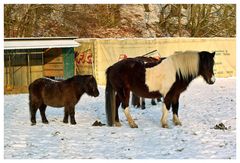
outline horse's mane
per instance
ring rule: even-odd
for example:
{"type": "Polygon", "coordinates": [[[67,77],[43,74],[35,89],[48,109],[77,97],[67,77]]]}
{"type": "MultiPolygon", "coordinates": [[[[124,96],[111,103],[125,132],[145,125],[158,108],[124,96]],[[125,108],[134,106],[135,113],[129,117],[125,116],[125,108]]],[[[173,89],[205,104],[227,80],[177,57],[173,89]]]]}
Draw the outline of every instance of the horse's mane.
{"type": "Polygon", "coordinates": [[[63,81],[66,82],[70,82],[75,81],[81,79],[81,78],[79,77],[83,75],[77,75],[73,76],[63,81]]]}
{"type": "Polygon", "coordinates": [[[173,62],[171,64],[173,65],[179,77],[181,76],[184,80],[188,80],[189,76],[194,77],[195,77],[198,75],[199,69],[199,56],[198,52],[194,51],[187,51],[183,52],[177,52],[173,55],[169,57],[169,62],[173,62]]]}

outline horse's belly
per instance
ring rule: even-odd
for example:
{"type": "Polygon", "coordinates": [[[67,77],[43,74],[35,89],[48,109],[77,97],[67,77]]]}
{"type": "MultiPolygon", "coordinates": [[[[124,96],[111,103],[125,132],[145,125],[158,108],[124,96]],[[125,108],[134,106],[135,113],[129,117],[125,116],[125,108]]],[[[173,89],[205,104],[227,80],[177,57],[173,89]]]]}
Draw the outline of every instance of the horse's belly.
{"type": "Polygon", "coordinates": [[[52,93],[48,92],[47,94],[46,91],[43,95],[43,100],[44,104],[49,106],[56,107],[63,107],[65,102],[65,101],[61,93],[52,93]]]}
{"type": "Polygon", "coordinates": [[[148,91],[133,91],[137,96],[147,98],[158,98],[162,97],[162,96],[159,91],[150,92],[148,91]]]}
{"type": "Polygon", "coordinates": [[[60,99],[57,99],[54,98],[50,99],[45,99],[44,101],[45,105],[51,106],[54,107],[64,107],[64,101],[60,99]]]}
{"type": "Polygon", "coordinates": [[[149,90],[147,86],[145,85],[136,85],[138,86],[133,86],[131,87],[131,91],[135,93],[133,94],[135,94],[140,97],[149,98],[157,98],[162,97],[162,96],[159,91],[155,91],[149,92],[149,90]]]}
{"type": "Polygon", "coordinates": [[[45,86],[41,93],[44,104],[49,106],[56,107],[74,107],[77,102],[78,102],[78,98],[76,97],[75,93],[72,89],[58,85],[55,83],[53,84],[45,85],[45,86]]]}

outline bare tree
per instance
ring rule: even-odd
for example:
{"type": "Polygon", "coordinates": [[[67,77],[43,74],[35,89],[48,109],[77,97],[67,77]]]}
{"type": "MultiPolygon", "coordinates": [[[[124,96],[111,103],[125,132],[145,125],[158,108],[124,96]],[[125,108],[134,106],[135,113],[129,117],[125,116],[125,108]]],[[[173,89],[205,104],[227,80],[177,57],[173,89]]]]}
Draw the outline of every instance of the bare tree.
{"type": "MultiPolygon", "coordinates": [[[[109,37],[119,33],[120,36],[125,37],[124,33],[132,33],[131,36],[138,37],[142,37],[139,28],[132,26],[130,21],[122,27],[120,22],[122,17],[121,8],[125,6],[120,4],[51,4],[4,4],[4,37],[20,37],[43,36],[65,36],[74,35],[80,37],[109,37]]],[[[153,24],[146,24],[149,29],[154,30],[155,35],[159,37],[171,36],[186,37],[236,37],[236,4],[159,4],[154,6],[159,7],[158,14],[158,23],[157,21],[153,24]]],[[[149,12],[153,13],[148,4],[139,5],[139,7],[144,7],[144,13],[149,12]]]]}

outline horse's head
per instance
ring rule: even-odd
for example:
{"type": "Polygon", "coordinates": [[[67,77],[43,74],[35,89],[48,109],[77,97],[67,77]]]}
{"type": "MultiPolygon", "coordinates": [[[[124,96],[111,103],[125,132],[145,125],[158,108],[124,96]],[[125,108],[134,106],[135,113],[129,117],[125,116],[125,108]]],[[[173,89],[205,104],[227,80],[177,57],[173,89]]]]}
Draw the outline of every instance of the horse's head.
{"type": "Polygon", "coordinates": [[[99,96],[99,91],[97,85],[97,83],[95,79],[92,75],[91,75],[87,77],[86,82],[85,91],[88,95],[96,97],[99,96]]]}
{"type": "Polygon", "coordinates": [[[215,80],[215,78],[213,70],[214,64],[214,60],[215,52],[211,53],[204,51],[199,53],[199,57],[200,61],[199,62],[199,75],[201,75],[208,84],[214,84],[215,80]]]}

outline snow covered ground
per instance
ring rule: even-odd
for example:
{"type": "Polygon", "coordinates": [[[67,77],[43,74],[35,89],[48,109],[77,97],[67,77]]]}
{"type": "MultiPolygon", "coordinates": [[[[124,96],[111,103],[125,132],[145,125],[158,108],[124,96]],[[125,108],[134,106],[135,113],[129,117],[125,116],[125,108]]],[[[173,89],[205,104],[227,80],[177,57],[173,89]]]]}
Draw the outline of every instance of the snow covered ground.
{"type": "Polygon", "coordinates": [[[33,126],[30,125],[28,106],[28,94],[8,95],[4,95],[4,159],[27,159],[31,158],[42,159],[50,158],[55,159],[79,159],[77,158],[93,159],[97,158],[104,159],[182,159],[193,158],[197,159],[208,158],[236,159],[236,78],[219,79],[219,77],[214,85],[208,85],[201,79],[197,79],[193,81],[185,92],[181,95],[180,102],[179,116],[183,126],[174,126],[171,120],[173,116],[169,116],[170,129],[163,129],[160,125],[161,110],[162,104],[160,103],[156,106],[150,105],[150,100],[146,100],[146,109],[142,110],[131,107],[131,112],[139,128],[133,129],[128,126],[126,119],[122,111],[120,109],[120,116],[122,127],[92,126],[95,121],[99,120],[106,125],[104,93],[104,87],[99,86],[100,96],[95,98],[84,95],[80,101],[76,106],[76,117],[77,125],[63,124],[63,108],[54,108],[48,107],[46,114],[50,123],[47,125],[41,123],[39,113],[37,113],[37,125],[33,126]],[[220,130],[214,129],[214,125],[222,123],[229,129],[225,130],[220,130]]]}

